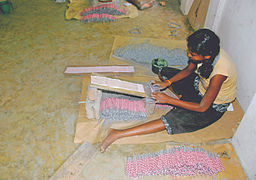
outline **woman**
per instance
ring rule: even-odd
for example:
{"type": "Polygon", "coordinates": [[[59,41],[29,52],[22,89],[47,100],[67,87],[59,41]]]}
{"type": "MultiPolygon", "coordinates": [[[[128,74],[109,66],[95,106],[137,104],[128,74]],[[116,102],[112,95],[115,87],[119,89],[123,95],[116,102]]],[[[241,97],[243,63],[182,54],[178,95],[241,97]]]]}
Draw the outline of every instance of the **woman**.
{"type": "Polygon", "coordinates": [[[158,74],[161,81],[156,82],[162,89],[171,88],[175,93],[179,95],[179,99],[172,98],[161,92],[156,92],[152,94],[152,97],[159,103],[169,104],[176,107],[163,116],[159,119],[132,128],[121,130],[111,129],[107,137],[103,141],[101,145],[101,152],[104,152],[108,146],[116,140],[120,138],[138,135],[153,133],[165,130],[170,134],[174,134],[185,133],[195,131],[206,127],[220,119],[230,104],[236,97],[236,69],[234,64],[224,50],[220,49],[220,41],[217,35],[209,29],[199,29],[187,38],[188,55],[189,59],[187,67],[182,70],[180,70],[168,67],[162,69],[160,73],[158,74]]]}

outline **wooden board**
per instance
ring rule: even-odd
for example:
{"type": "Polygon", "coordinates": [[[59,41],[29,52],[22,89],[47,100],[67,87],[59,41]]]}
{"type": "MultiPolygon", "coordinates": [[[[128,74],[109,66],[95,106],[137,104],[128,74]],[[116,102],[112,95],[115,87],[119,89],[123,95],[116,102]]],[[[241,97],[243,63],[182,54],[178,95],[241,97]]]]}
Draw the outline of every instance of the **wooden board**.
{"type": "Polygon", "coordinates": [[[210,0],[194,0],[194,1],[187,16],[190,24],[194,30],[197,30],[204,27],[205,21],[207,14],[210,0]]]}
{"type": "Polygon", "coordinates": [[[76,180],[79,176],[83,169],[89,161],[93,158],[95,154],[99,152],[97,146],[93,145],[92,145],[89,143],[83,143],[64,163],[54,174],[49,180],[76,180]]]}
{"type": "Polygon", "coordinates": [[[106,65],[104,66],[78,66],[66,67],[65,71],[63,72],[66,74],[78,75],[92,73],[112,73],[110,74],[119,73],[134,73],[134,71],[135,71],[133,66],[127,66],[123,65],[119,66],[110,66],[106,65]]]}
{"type": "Polygon", "coordinates": [[[142,97],[148,97],[148,96],[145,91],[145,89],[143,85],[138,83],[125,81],[118,79],[111,78],[107,77],[99,76],[91,76],[91,81],[90,86],[93,87],[100,89],[116,92],[125,94],[137,96],[142,97]]]}

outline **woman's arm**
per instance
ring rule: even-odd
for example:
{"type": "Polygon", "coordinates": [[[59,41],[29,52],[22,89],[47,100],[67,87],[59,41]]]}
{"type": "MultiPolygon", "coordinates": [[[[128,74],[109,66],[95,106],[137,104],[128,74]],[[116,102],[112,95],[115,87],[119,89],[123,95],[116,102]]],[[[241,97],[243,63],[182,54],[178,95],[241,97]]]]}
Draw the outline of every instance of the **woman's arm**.
{"type": "Polygon", "coordinates": [[[182,70],[174,76],[168,80],[165,80],[161,77],[160,72],[158,75],[160,80],[161,78],[162,82],[156,81],[155,84],[158,84],[161,88],[165,88],[169,86],[174,82],[178,81],[186,77],[192,73],[196,67],[196,65],[190,62],[187,67],[182,70]]]}
{"type": "Polygon", "coordinates": [[[190,62],[187,67],[182,70],[174,76],[168,80],[173,83],[174,82],[178,81],[186,77],[192,73],[192,71],[193,73],[196,67],[196,65],[190,62]]]}
{"type": "Polygon", "coordinates": [[[196,103],[184,101],[177,99],[172,98],[163,93],[153,93],[152,97],[153,96],[159,103],[166,103],[171,104],[175,106],[181,107],[185,109],[192,110],[190,111],[202,112],[206,111],[214,101],[217,96],[222,85],[225,80],[226,80],[227,76],[224,76],[218,74],[211,78],[210,82],[209,87],[207,90],[200,103],[196,103]]]}

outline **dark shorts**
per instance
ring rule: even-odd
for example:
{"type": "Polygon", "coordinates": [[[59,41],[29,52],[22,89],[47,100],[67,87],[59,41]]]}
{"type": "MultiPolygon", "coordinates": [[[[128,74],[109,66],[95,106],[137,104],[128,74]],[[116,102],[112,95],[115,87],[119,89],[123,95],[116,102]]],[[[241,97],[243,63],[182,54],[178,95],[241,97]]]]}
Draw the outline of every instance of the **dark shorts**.
{"type": "MultiPolygon", "coordinates": [[[[165,125],[166,129],[169,134],[177,134],[191,132],[204,128],[210,125],[220,119],[225,112],[219,112],[215,110],[211,105],[208,110],[204,112],[197,112],[188,110],[178,107],[174,108],[165,115],[161,117],[161,119],[165,125]]],[[[194,86],[194,81],[197,76],[196,72],[192,74],[185,78],[179,81],[172,84],[173,89],[177,94],[182,95],[181,100],[186,101],[198,103],[202,100],[202,96],[200,96],[198,90],[194,86]]],[[[162,69],[160,75],[168,78],[169,79],[179,72],[180,70],[173,68],[168,67],[162,69]]]]}

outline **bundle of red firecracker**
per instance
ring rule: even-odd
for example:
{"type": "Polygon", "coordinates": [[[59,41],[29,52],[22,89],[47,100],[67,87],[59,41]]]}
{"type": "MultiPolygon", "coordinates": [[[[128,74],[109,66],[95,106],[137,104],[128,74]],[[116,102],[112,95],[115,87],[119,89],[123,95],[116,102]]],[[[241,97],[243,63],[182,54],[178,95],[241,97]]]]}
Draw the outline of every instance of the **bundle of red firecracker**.
{"type": "Polygon", "coordinates": [[[126,164],[126,175],[132,178],[137,178],[141,176],[158,175],[170,175],[174,177],[181,176],[191,176],[204,175],[213,176],[223,171],[224,171],[224,167],[220,159],[216,153],[208,152],[202,148],[187,147],[183,146],[181,147],[175,147],[171,149],[162,150],[156,153],[152,153],[134,156],[128,158],[128,162],[126,164]]]}
{"type": "Polygon", "coordinates": [[[82,22],[90,23],[91,22],[112,22],[116,20],[117,19],[113,16],[108,14],[88,14],[90,15],[83,16],[81,19],[82,22]]]}
{"type": "Polygon", "coordinates": [[[115,18],[114,15],[124,15],[126,14],[126,10],[122,9],[119,9],[116,5],[112,4],[103,4],[103,5],[92,7],[91,7],[85,9],[80,13],[81,17],[81,21],[84,22],[88,23],[91,22],[111,22],[116,20],[116,16],[115,18]]]}

